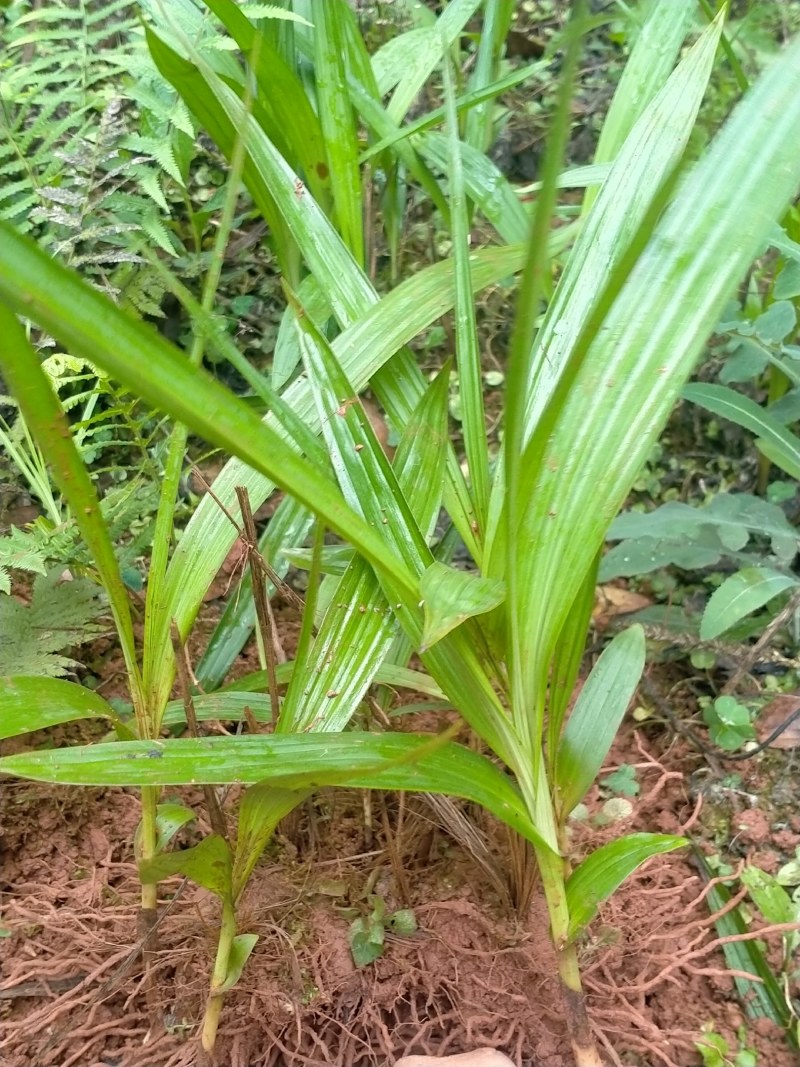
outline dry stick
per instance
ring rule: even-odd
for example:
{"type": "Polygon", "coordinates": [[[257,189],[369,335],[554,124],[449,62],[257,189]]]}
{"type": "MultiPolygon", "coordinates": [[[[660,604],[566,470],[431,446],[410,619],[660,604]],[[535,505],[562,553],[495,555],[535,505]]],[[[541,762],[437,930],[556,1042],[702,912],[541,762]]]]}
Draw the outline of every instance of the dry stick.
{"type": "MultiPolygon", "coordinates": [[[[170,631],[175,657],[178,682],[184,707],[187,725],[191,737],[198,739],[200,735],[191,689],[191,672],[186,649],[182,642],[176,620],[171,621],[170,631]]],[[[226,821],[213,786],[205,783],[202,788],[212,830],[227,841],[227,828],[226,821]]]]}
{"type": "Polygon", "coordinates": [[[395,881],[403,904],[408,907],[411,901],[411,897],[402,858],[399,847],[398,840],[392,829],[386,805],[386,797],[384,793],[380,794],[381,812],[385,840],[395,881]]]}
{"type": "Polygon", "coordinates": [[[721,690],[721,695],[727,695],[734,691],[745,674],[749,673],[765,646],[767,646],[780,627],[789,620],[800,607],[800,590],[797,590],[791,597],[786,605],[766,628],[756,644],[750,648],[734,673],[721,690]]]}
{"type": "Polygon", "coordinates": [[[266,595],[266,585],[269,574],[266,563],[258,549],[258,538],[247,489],[236,485],[235,489],[241,512],[244,531],[242,537],[246,550],[251,571],[254,603],[265,656],[273,727],[277,724],[279,713],[279,695],[276,671],[277,661],[276,650],[277,630],[269,601],[266,595]]]}
{"type": "MultiPolygon", "coordinates": [[[[304,603],[302,598],[286,583],[282,579],[263,556],[261,556],[262,565],[269,579],[282,596],[296,607],[302,610],[304,603]]],[[[245,546],[247,548],[245,535],[234,517],[214,492],[211,486],[205,479],[197,467],[192,467],[193,475],[216,504],[232,525],[245,546]]],[[[257,553],[258,551],[256,536],[254,548],[257,553]]]]}

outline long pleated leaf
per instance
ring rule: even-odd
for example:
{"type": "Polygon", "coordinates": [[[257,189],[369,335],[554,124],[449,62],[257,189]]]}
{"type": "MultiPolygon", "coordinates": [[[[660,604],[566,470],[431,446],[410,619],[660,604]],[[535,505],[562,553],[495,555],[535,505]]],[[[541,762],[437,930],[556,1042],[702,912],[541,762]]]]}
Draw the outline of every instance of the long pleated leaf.
{"type": "MultiPolygon", "coordinates": [[[[330,175],[325,140],[319,119],[309,100],[301,80],[266,36],[262,33],[257,52],[255,71],[259,91],[258,98],[268,117],[264,127],[268,135],[284,150],[280,138],[285,140],[287,158],[294,159],[302,171],[303,178],[319,204],[324,207],[330,198],[330,175]]],[[[253,50],[257,34],[256,29],[233,0],[203,0],[223,23],[243,53],[249,56],[253,50]]]]}
{"type": "MultiPolygon", "coordinates": [[[[457,96],[456,107],[459,113],[499,96],[534,75],[543,73],[549,66],[548,61],[541,61],[511,71],[482,88],[457,96]]],[[[382,138],[363,152],[360,158],[362,163],[387,148],[397,144],[397,142],[441,123],[445,116],[445,108],[441,105],[420,117],[397,127],[393,133],[382,138]]]]}
{"type": "MultiPolygon", "coordinates": [[[[340,237],[259,125],[251,122],[237,94],[205,65],[200,70],[178,55],[153,33],[148,30],[148,41],[154,58],[162,73],[180,92],[226,153],[230,154],[236,129],[247,128],[247,153],[243,176],[257,205],[268,215],[277,211],[299,247],[308,265],[330,297],[332,309],[341,326],[346,326],[378,300],[377,294],[340,237]]],[[[424,390],[424,380],[411,353],[399,352],[394,355],[390,374],[381,369],[375,373],[372,385],[382,404],[398,425],[403,426],[424,390]]],[[[463,477],[454,453],[451,448],[448,463],[450,489],[448,506],[454,521],[468,546],[473,547],[472,523],[474,518],[470,510],[463,477]]]]}
{"type": "Polygon", "coordinates": [[[324,515],[327,524],[358,547],[360,542],[371,562],[389,567],[411,588],[411,580],[387,550],[383,540],[345,503],[326,478],[302,458],[265,422],[261,422],[249,407],[204,372],[190,366],[180,352],[149,327],[118,310],[107,298],[45,255],[32,241],[2,224],[3,254],[0,270],[0,295],[58,336],[67,347],[91,360],[158,408],[167,411],[209,441],[244,459],[248,464],[291,492],[309,509],[324,515]],[[59,288],[64,299],[55,302],[52,294],[59,288]],[[32,275],[36,278],[35,284],[25,284],[32,275]]]}
{"type": "Polygon", "coordinates": [[[316,8],[314,29],[315,55],[314,69],[320,121],[327,151],[334,205],[339,232],[356,260],[363,264],[364,253],[363,210],[356,122],[347,87],[348,54],[346,20],[353,20],[354,16],[344,0],[329,0],[316,8]]]}
{"type": "MultiPolygon", "coordinates": [[[[484,6],[484,19],[475,64],[467,84],[472,91],[477,91],[492,83],[498,72],[515,6],[514,0],[487,0],[484,6]]],[[[481,103],[466,116],[464,142],[483,154],[489,150],[494,136],[493,108],[491,99],[481,103]]]]}
{"type": "Polygon", "coordinates": [[[784,427],[770,412],[749,398],[725,386],[705,383],[691,383],[682,390],[684,398],[711,412],[748,429],[758,436],[757,446],[773,463],[794,478],[800,478],[800,438],[784,427]]]}
{"type": "MultiPolygon", "coordinates": [[[[485,535],[489,496],[489,453],[483,397],[483,380],[475,310],[472,294],[468,257],[470,214],[465,188],[464,166],[454,101],[453,79],[448,59],[443,67],[448,119],[447,153],[450,173],[451,228],[455,269],[455,326],[456,358],[461,398],[463,439],[469,473],[471,499],[476,518],[479,541],[485,535]]],[[[527,238],[527,225],[520,239],[527,238]]]]}
{"type": "Polygon", "coordinates": [[[435,25],[416,38],[407,53],[407,58],[401,79],[395,89],[388,107],[389,116],[397,122],[401,121],[429,77],[441,60],[443,52],[454,42],[479,5],[480,0],[453,0],[446,7],[435,25]]]}
{"type": "Polygon", "coordinates": [[[679,161],[687,145],[709,79],[722,25],[719,21],[707,29],[636,124],[617,155],[574,247],[535,342],[534,375],[528,385],[528,406],[525,418],[525,443],[529,441],[571,351],[613,265],[619,261],[663,181],[679,161]]]}
{"type": "MultiPolygon", "coordinates": [[[[103,355],[113,337],[113,353],[119,364],[117,377],[136,390],[142,370],[146,372],[149,361],[142,354],[168,351],[168,359],[182,363],[182,357],[160,336],[113,305],[109,300],[62,268],[4,224],[0,228],[0,296],[20,313],[34,318],[74,352],[102,365],[103,355]]],[[[452,264],[443,262],[425,270],[396,289],[337,338],[333,347],[357,389],[362,389],[371,375],[394,351],[452,307],[452,264]]],[[[218,571],[236,535],[213,499],[207,495],[198,507],[177,548],[170,569],[170,617],[175,617],[182,632],[186,632],[214,575],[218,571]]],[[[215,494],[230,508],[236,508],[234,486],[245,485],[255,508],[260,505],[276,483],[254,467],[232,460],[215,483],[215,494]]],[[[515,272],[524,256],[520,248],[486,249],[471,256],[472,282],[477,290],[515,272]]],[[[314,424],[313,402],[307,382],[299,382],[287,392],[287,400],[300,417],[314,424]]],[[[177,395],[170,371],[163,376],[165,402],[177,395]]],[[[560,230],[554,237],[554,247],[563,247],[569,238],[560,230]]]]}
{"type": "MultiPolygon", "coordinates": [[[[514,188],[490,158],[461,141],[458,148],[462,156],[465,190],[505,242],[511,244],[521,243],[527,240],[530,228],[530,219],[514,188]]],[[[429,133],[413,140],[421,154],[434,169],[446,175],[451,173],[451,150],[444,135],[436,133],[429,133]]]]}
{"type": "MultiPolygon", "coordinates": [[[[681,45],[690,26],[695,7],[695,0],[674,0],[670,4],[656,3],[642,5],[634,14],[634,19],[644,7],[647,16],[623,72],[603,124],[594,158],[594,163],[603,163],[614,159],[634,124],[650,101],[663,86],[678,56],[681,45]]],[[[596,195],[591,189],[584,200],[584,209],[588,210],[596,195]]]]}
{"type": "Polygon", "coordinates": [[[187,785],[201,782],[220,785],[233,783],[252,784],[268,780],[280,788],[314,789],[330,783],[358,788],[394,789],[451,794],[477,802],[539,846],[544,844],[529,819],[517,788],[490,761],[467,748],[422,734],[379,734],[347,733],[318,735],[214,737],[146,742],[125,742],[33,752],[0,759],[0,773],[65,784],[105,786],[187,785]]]}
{"type": "MultiPolygon", "coordinates": [[[[351,385],[336,358],[335,352],[306,320],[301,320],[303,356],[336,475],[346,500],[361,511],[366,522],[383,531],[387,543],[404,563],[404,570],[419,576],[434,561],[429,547],[364,414],[351,385]]],[[[487,743],[516,770],[522,769],[506,713],[467,633],[458,630],[425,654],[423,662],[448,696],[487,743]]],[[[387,572],[378,575],[402,627],[414,646],[420,647],[423,626],[419,588],[415,597],[408,597],[406,590],[395,584],[387,572]]]]}
{"type": "Polygon", "coordinates": [[[619,509],[733,288],[762,247],[773,221],[780,215],[800,182],[800,158],[794,150],[792,132],[800,122],[800,39],[771,66],[733,114],[700,163],[687,176],[611,308],[578,373],[565,389],[563,406],[538,443],[539,457],[528,456],[523,466],[529,473],[523,522],[514,535],[524,555],[522,589],[531,592],[517,608],[526,621],[522,662],[529,693],[545,675],[554,641],[613,515],[619,509]]]}
{"type": "Polygon", "coordinates": [[[381,529],[387,542],[409,570],[419,572],[421,561],[432,562],[432,557],[393,471],[352,385],[342,370],[331,347],[305,318],[297,322],[302,332],[301,347],[304,363],[317,409],[317,416],[329,449],[335,473],[345,499],[373,527],[381,529]]]}
{"type": "MultiPolygon", "coordinates": [[[[278,732],[312,729],[330,731],[343,729],[349,721],[384,660],[398,629],[391,607],[372,569],[360,557],[354,557],[337,586],[306,661],[296,670],[282,707],[278,732]]],[[[398,484],[421,530],[426,534],[432,530],[441,504],[447,424],[447,375],[442,372],[427,393],[405,431],[395,461],[398,484]]]]}
{"type": "Polygon", "coordinates": [[[116,724],[119,718],[113,708],[98,694],[76,683],[61,679],[29,676],[0,677],[0,739],[39,730],[62,723],[90,718],[99,718],[116,724]]]}
{"type": "MultiPolygon", "coordinates": [[[[84,465],[60,402],[21,325],[9,308],[0,304],[0,330],[3,340],[0,350],[0,368],[19,406],[20,412],[48,463],[54,481],[70,506],[76,524],[91,553],[108,596],[138,713],[144,715],[139,667],[137,662],[130,606],[109,531],[102,513],[96,487],[84,465]]],[[[47,263],[47,257],[25,239],[26,243],[47,263]]],[[[148,727],[144,717],[139,723],[143,731],[148,727]]]]}

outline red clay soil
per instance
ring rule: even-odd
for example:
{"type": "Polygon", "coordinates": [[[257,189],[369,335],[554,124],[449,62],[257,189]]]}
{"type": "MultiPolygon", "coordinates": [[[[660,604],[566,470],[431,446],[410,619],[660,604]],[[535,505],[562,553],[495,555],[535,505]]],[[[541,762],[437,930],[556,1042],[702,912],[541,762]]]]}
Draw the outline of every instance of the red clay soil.
{"type": "MultiPolygon", "coordinates": [[[[226,999],[216,1063],[226,1066],[382,1067],[405,1053],[456,1053],[484,1045],[504,1050],[521,1067],[568,1067],[571,1061],[541,902],[522,923],[511,914],[479,867],[447,836],[422,798],[405,798],[399,833],[397,797],[373,798],[373,824],[385,828],[370,841],[359,795],[341,791],[316,798],[276,842],[252,881],[240,911],[240,929],[261,935],[239,986],[226,999]],[[368,910],[362,897],[369,877],[389,909],[413,906],[420,929],[411,937],[388,936],[386,954],[370,967],[356,969],[349,951],[347,905],[368,910]]],[[[72,790],[14,781],[2,784],[2,923],[7,929],[0,970],[0,1063],[5,1067],[156,1067],[182,1067],[199,1062],[196,1039],[214,948],[218,910],[215,898],[188,884],[160,922],[155,970],[158,1009],[155,1026],[150,1022],[139,960],[130,957],[135,938],[138,887],[131,846],[139,805],[132,790],[72,790]]],[[[602,909],[583,945],[583,970],[597,1041],[608,1064],[677,1067],[702,1063],[693,1043],[708,1022],[732,1041],[743,1016],[705,901],[702,881],[687,850],[651,860],[602,909]]],[[[634,764],[641,787],[629,820],[601,829],[575,828],[575,856],[629,829],[699,830],[701,801],[688,795],[686,781],[698,760],[676,745],[656,759],[656,745],[630,726],[614,747],[612,764],[634,764]]],[[[747,1039],[758,1047],[761,1067],[786,1067],[797,1062],[778,1031],[749,1020],[747,1039]]],[[[497,840],[502,836],[477,812],[466,813],[497,840]]],[[[165,909],[178,886],[176,881],[161,886],[165,909]]],[[[739,842],[744,850],[764,849],[763,839],[739,842]]]]}

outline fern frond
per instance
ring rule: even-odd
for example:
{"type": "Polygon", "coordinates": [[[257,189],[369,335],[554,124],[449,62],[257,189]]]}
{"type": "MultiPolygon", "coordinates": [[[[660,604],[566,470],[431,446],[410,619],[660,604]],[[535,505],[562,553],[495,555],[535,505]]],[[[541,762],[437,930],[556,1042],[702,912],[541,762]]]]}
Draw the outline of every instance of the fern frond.
{"type": "Polygon", "coordinates": [[[11,597],[0,598],[0,674],[15,674],[59,676],[67,673],[77,665],[76,661],[62,654],[67,649],[82,644],[104,632],[106,628],[96,621],[103,609],[99,587],[87,579],[61,580],[62,570],[57,568],[35,580],[30,605],[25,605],[11,597]]]}
{"type": "Polygon", "coordinates": [[[45,559],[40,545],[36,544],[36,539],[18,527],[13,527],[8,534],[0,538],[0,592],[10,594],[10,570],[22,570],[43,575],[46,574],[45,559]]]}

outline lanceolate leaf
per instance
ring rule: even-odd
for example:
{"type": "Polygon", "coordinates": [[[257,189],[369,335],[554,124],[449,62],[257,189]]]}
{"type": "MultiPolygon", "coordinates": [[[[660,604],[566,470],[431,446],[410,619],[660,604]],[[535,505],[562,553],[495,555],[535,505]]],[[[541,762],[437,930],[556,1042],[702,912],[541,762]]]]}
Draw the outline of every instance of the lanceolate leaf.
{"type": "Polygon", "coordinates": [[[741,619],[762,607],[780,593],[797,587],[798,581],[793,577],[766,567],[746,567],[728,578],[712,595],[707,605],[701,622],[700,635],[702,640],[711,640],[732,627],[741,619]]]}
{"type": "MultiPolygon", "coordinates": [[[[475,310],[469,273],[469,227],[470,213],[465,192],[464,163],[459,140],[450,62],[447,58],[443,66],[445,95],[448,111],[448,127],[447,154],[450,175],[451,227],[455,273],[455,348],[461,399],[463,440],[470,477],[470,496],[475,515],[479,542],[485,535],[489,495],[489,456],[483,395],[483,382],[475,310]]],[[[527,220],[520,239],[527,238],[527,220]]]]}
{"type": "Polygon", "coordinates": [[[101,718],[115,724],[119,722],[119,718],[112,707],[99,695],[74,682],[46,677],[18,676],[0,678],[0,739],[39,730],[61,723],[89,718],[101,718]]]}
{"type": "Polygon", "coordinates": [[[708,28],[638,120],[620,149],[575,245],[535,343],[535,374],[528,386],[529,392],[525,442],[529,441],[537,421],[552,395],[553,389],[611,267],[620,260],[664,180],[681,157],[690,136],[709,78],[722,24],[718,22],[708,28]]]}
{"type": "MultiPolygon", "coordinates": [[[[101,294],[58,265],[4,224],[0,224],[0,298],[8,301],[18,313],[34,318],[70,350],[103,367],[110,337],[114,339],[115,377],[136,391],[154,350],[183,364],[182,356],[150,328],[125,314],[101,294]]],[[[452,264],[445,262],[424,270],[401,285],[340,335],[332,346],[358,391],[392,353],[452,307],[452,264]]],[[[181,632],[187,632],[207,588],[230,548],[236,534],[211,497],[206,496],[196,511],[175,552],[169,571],[169,617],[177,619],[181,632]]],[[[215,483],[215,494],[230,508],[235,507],[235,485],[247,487],[254,508],[260,505],[276,484],[252,465],[231,460],[215,483]]],[[[473,287],[477,290],[518,271],[524,257],[523,248],[489,248],[470,256],[473,287]]],[[[307,382],[291,386],[286,397],[299,416],[314,424],[313,403],[307,382]]],[[[569,227],[563,227],[553,237],[553,250],[565,247],[570,238],[569,227]]],[[[166,371],[164,402],[179,394],[170,370],[166,371]]]]}
{"type": "Polygon", "coordinates": [[[258,940],[258,934],[239,934],[234,937],[231,949],[229,970],[224,983],[219,987],[214,988],[213,993],[218,994],[225,993],[234,987],[241,976],[244,967],[258,940]]]}
{"type": "MultiPolygon", "coordinates": [[[[91,553],[109,599],[126,665],[135,706],[139,717],[144,713],[140,673],[136,658],[132,622],[128,598],[107,526],[103,517],[97,492],[79,453],[60,403],[23,329],[9,308],[0,303],[0,330],[3,340],[0,350],[0,367],[24,418],[49,464],[53,479],[70,505],[78,528],[91,553]]],[[[17,240],[27,242],[46,262],[48,257],[9,227],[5,230],[17,240]]],[[[139,718],[142,730],[146,729],[144,718],[139,718]]]]}
{"type": "MultiPolygon", "coordinates": [[[[385,658],[398,628],[388,601],[372,569],[360,557],[354,557],[333,596],[306,662],[298,666],[283,704],[278,729],[280,733],[308,729],[330,731],[343,729],[349,721],[385,658]]],[[[445,369],[428,390],[404,432],[394,464],[400,490],[406,495],[411,512],[425,535],[431,533],[441,506],[447,426],[447,399],[448,375],[445,369]]]]}
{"type": "Polygon", "coordinates": [[[655,855],[671,851],[687,844],[686,839],[679,836],[643,833],[637,833],[610,842],[593,853],[576,868],[566,883],[566,894],[570,917],[569,924],[569,938],[573,939],[582,931],[595,915],[598,905],[611,896],[623,881],[648,859],[655,855]]]}
{"type": "MultiPolygon", "coordinates": [[[[669,4],[654,3],[646,7],[648,18],[642,27],[618,85],[603,125],[594,159],[595,163],[613,160],[634,123],[651,99],[663,86],[677,57],[694,13],[694,0],[674,0],[669,4]]],[[[643,9],[640,5],[633,13],[633,18],[637,18],[643,9]]],[[[587,196],[587,205],[593,201],[594,196],[587,196]]]]}
{"type": "MultiPolygon", "coordinates": [[[[278,49],[271,44],[266,34],[262,34],[257,51],[256,76],[259,88],[258,101],[268,121],[265,125],[267,134],[279,144],[276,134],[285,141],[287,158],[293,159],[302,171],[302,176],[318,202],[325,207],[330,195],[329,172],[325,142],[317,115],[312,106],[300,79],[286,62],[278,49]]],[[[205,0],[208,6],[224,24],[245,55],[251,55],[256,37],[256,30],[233,0],[205,0]]]]}
{"type": "Polygon", "coordinates": [[[207,889],[222,899],[230,899],[232,891],[232,860],[229,846],[223,838],[215,834],[204,839],[197,845],[187,849],[163,853],[139,864],[139,875],[143,883],[156,883],[174,874],[181,874],[207,889]]]}
{"type": "Polygon", "coordinates": [[[41,780],[80,785],[125,785],[252,784],[269,781],[281,788],[308,790],[332,783],[358,788],[396,789],[451,794],[478,802],[541,848],[548,847],[532,825],[519,791],[491,761],[460,745],[423,734],[371,734],[353,733],[284,736],[264,735],[172,739],[152,742],[125,742],[31,752],[0,759],[0,772],[41,780]]]}
{"type": "Polygon", "coordinates": [[[765,409],[747,397],[724,386],[701,383],[691,383],[682,390],[684,398],[722,417],[734,422],[758,435],[757,445],[771,461],[794,478],[800,479],[800,439],[783,426],[765,409]]]}
{"type": "MultiPolygon", "coordinates": [[[[548,61],[541,61],[513,70],[480,90],[471,91],[456,98],[456,106],[459,114],[465,109],[473,107],[500,95],[530,77],[546,70],[548,61]]],[[[393,134],[383,137],[380,141],[363,151],[359,161],[363,163],[378,153],[402,140],[431,127],[440,124],[445,114],[445,108],[441,106],[414,120],[397,127],[393,134]]]]}
{"type": "Polygon", "coordinates": [[[269,781],[253,785],[245,791],[239,806],[236,841],[233,868],[233,897],[234,903],[238,900],[266,846],[280,821],[305,799],[311,795],[311,789],[291,790],[277,787],[269,781]]]}
{"type": "MultiPolygon", "coordinates": [[[[530,227],[530,219],[515,190],[495,164],[486,155],[459,141],[459,150],[462,156],[465,188],[471,200],[475,202],[506,243],[515,244],[523,242],[527,239],[530,227]]],[[[447,175],[452,172],[446,136],[436,133],[428,133],[414,141],[421,153],[435,169],[447,175]]]]}
{"type": "MultiPolygon", "coordinates": [[[[390,569],[398,569],[398,562],[387,552],[381,538],[347,507],[325,477],[295,453],[273,429],[259,420],[249,407],[201,371],[191,367],[180,352],[146,326],[116,309],[112,303],[49,258],[30,241],[2,225],[4,257],[0,272],[17,270],[10,287],[24,311],[42,323],[52,323],[53,331],[67,344],[74,340],[77,349],[155,404],[228,451],[246,457],[251,466],[287,487],[291,484],[293,495],[316,513],[325,513],[326,523],[357,546],[362,539],[352,526],[353,521],[390,569]],[[71,311],[55,306],[52,289],[42,294],[41,303],[24,281],[26,268],[45,274],[63,294],[71,296],[71,311]],[[86,334],[81,310],[94,316],[91,330],[86,334]],[[130,362],[124,355],[134,345],[137,355],[130,362]]],[[[0,280],[0,296],[6,297],[6,287],[0,280]]],[[[414,587],[407,575],[408,589],[414,587]]],[[[186,586],[187,574],[181,575],[186,586]]]]}
{"type": "Polygon", "coordinates": [[[399,123],[403,118],[430,75],[439,62],[443,53],[453,42],[479,6],[479,0],[451,0],[434,26],[415,41],[414,47],[410,50],[402,77],[393,94],[388,109],[391,118],[399,123]]]}
{"type": "Polygon", "coordinates": [[[420,651],[426,650],[467,619],[489,611],[502,603],[505,593],[502,583],[493,579],[483,578],[476,574],[455,569],[435,561],[425,572],[420,581],[420,591],[424,604],[425,621],[420,651]]]}
{"type": "Polygon", "coordinates": [[[557,642],[551,667],[546,748],[550,778],[554,782],[553,768],[557,759],[564,720],[571,700],[580,669],[595,602],[599,557],[598,561],[591,567],[568,616],[557,642]]]}
{"type": "Polygon", "coordinates": [[[800,123],[800,38],[779,57],[735,111],[700,163],[687,175],[605,318],[550,430],[541,440],[541,461],[528,456],[530,476],[522,525],[514,534],[526,564],[519,588],[529,593],[523,603],[510,606],[528,620],[521,663],[528,674],[524,690],[534,692],[545,675],[553,644],[612,517],[623,501],[731,291],[762,246],[774,218],[778,217],[800,182],[800,158],[794,150],[792,130],[800,123]]]}
{"type": "Polygon", "coordinates": [[[342,370],[332,349],[307,319],[299,319],[298,326],[302,331],[301,351],[317,407],[317,415],[330,451],[332,464],[345,499],[374,527],[382,530],[387,542],[410,570],[420,570],[420,561],[431,555],[392,469],[351,384],[342,370]]]}
{"type": "MultiPolygon", "coordinates": [[[[730,940],[721,947],[728,967],[743,974],[756,976],[757,980],[736,976],[734,980],[736,988],[747,1015],[751,1018],[768,1017],[780,1027],[788,1028],[787,1039],[797,1048],[797,1036],[791,1027],[793,1015],[788,1008],[784,992],[766,955],[763,944],[752,940],[730,940]]],[[[706,899],[711,913],[721,913],[714,923],[719,937],[732,938],[747,934],[752,928],[750,920],[743,915],[741,906],[731,910],[726,908],[731,899],[731,892],[724,883],[716,883],[709,888],[706,899]]],[[[695,859],[706,883],[712,879],[712,873],[703,854],[695,847],[695,859]]]]}
{"type": "Polygon", "coordinates": [[[363,263],[364,251],[363,216],[356,122],[347,87],[347,33],[344,22],[354,17],[345,0],[329,0],[316,9],[314,31],[316,84],[319,114],[330,168],[330,178],[339,232],[357,261],[363,263]]]}
{"type": "Polygon", "coordinates": [[[555,786],[561,815],[565,818],[583,798],[595,779],[607,755],[623,717],[639,682],[645,661],[645,637],[641,626],[636,625],[617,635],[601,655],[580,692],[560,740],[556,762],[555,786]]]}

